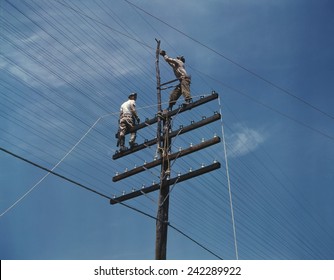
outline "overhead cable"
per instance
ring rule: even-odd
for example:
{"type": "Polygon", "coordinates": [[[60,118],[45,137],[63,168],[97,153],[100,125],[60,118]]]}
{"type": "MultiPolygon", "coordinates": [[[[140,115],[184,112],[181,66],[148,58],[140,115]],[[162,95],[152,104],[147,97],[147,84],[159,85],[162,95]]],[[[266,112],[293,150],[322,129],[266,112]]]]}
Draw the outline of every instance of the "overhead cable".
{"type": "Polygon", "coordinates": [[[334,116],[333,116],[326,112],[313,105],[305,100],[299,97],[271,81],[265,78],[253,71],[249,69],[218,51],[209,46],[194,38],[177,28],[166,22],[154,15],[150,13],[131,2],[127,0],[123,0],[151,17],[157,20],[186,37],[205,48],[216,54],[221,57],[240,68],[259,79],[265,82],[275,88],[294,98],[315,110],[321,113],[334,120],[334,116]]]}

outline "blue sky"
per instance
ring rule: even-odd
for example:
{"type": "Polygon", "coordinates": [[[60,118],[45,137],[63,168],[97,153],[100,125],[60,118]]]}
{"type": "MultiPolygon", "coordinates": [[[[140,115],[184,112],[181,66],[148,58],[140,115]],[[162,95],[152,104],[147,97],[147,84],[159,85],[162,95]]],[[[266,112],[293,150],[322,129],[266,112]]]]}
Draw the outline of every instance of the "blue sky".
{"type": "MultiPolygon", "coordinates": [[[[111,160],[116,148],[115,137],[120,105],[133,90],[138,93],[137,107],[141,120],[156,115],[155,38],[161,39],[161,46],[170,56],[185,55],[187,71],[192,75],[191,93],[195,100],[216,90],[220,99],[172,118],[174,129],[222,111],[223,120],[179,136],[173,141],[172,150],[177,150],[224,133],[228,166],[227,172],[223,143],[172,162],[172,177],[218,161],[222,163],[222,168],[194,179],[174,185],[170,193],[170,223],[175,229],[169,227],[167,255],[169,259],[334,259],[334,189],[334,112],[334,61],[333,48],[334,4],[330,1],[272,0],[140,1],[136,0],[56,1],[1,1],[1,58],[0,147],[56,172],[110,198],[159,181],[159,167],[115,183],[111,179],[117,173],[154,160],[156,146],[118,160],[111,160]]],[[[0,156],[0,259],[154,259],[157,192],[125,202],[133,209],[120,205],[110,205],[108,199],[57,177],[1,151],[0,156]]],[[[156,137],[156,125],[138,131],[137,143],[156,137]]],[[[172,70],[162,60],[160,64],[162,81],[173,80],[172,70]]],[[[167,107],[168,91],[163,91],[163,106],[167,107]]]]}

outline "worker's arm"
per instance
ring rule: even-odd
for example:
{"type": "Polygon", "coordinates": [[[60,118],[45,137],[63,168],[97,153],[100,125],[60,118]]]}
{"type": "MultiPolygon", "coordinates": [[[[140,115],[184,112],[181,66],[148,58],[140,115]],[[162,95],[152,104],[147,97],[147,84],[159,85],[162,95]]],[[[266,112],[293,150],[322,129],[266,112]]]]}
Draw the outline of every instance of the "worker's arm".
{"type": "Polygon", "coordinates": [[[179,64],[178,63],[176,59],[171,58],[167,55],[166,51],[162,50],[160,51],[160,55],[164,57],[165,61],[168,63],[173,67],[178,67],[179,64]]]}
{"type": "Polygon", "coordinates": [[[164,56],[165,61],[171,65],[173,67],[178,67],[179,65],[179,64],[176,59],[168,57],[168,56],[166,53],[164,56]]]}

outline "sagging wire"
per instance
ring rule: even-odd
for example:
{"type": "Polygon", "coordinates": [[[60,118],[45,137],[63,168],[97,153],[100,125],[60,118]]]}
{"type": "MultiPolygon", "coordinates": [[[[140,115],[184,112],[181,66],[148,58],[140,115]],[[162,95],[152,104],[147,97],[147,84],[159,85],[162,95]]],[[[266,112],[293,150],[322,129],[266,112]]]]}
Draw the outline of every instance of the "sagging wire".
{"type": "Polygon", "coordinates": [[[222,107],[220,97],[218,99],[219,109],[221,117],[222,136],[225,160],[226,173],[227,179],[228,189],[230,202],[230,206],[232,223],[233,230],[234,242],[236,258],[237,260],[239,259],[238,252],[237,239],[236,232],[236,228],[234,214],[232,199],[231,185],[230,180],[228,163],[226,146],[224,129],[222,117],[222,107]]]}
{"type": "Polygon", "coordinates": [[[49,170],[45,170],[49,172],[46,174],[37,182],[24,194],[18,199],[9,207],[3,212],[0,214],[0,218],[7,213],[17,205],[26,197],[37,187],[51,174],[52,174],[57,167],[61,164],[86,137],[101,120],[107,117],[115,115],[119,113],[109,113],[99,117],[89,128],[84,134],[72,147],[53,167],[49,170]]]}

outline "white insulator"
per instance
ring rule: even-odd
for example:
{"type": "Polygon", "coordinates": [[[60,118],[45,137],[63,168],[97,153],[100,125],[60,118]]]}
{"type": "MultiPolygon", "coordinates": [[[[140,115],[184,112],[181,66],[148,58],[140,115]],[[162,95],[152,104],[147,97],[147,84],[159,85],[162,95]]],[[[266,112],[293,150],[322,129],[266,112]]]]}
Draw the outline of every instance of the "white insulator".
{"type": "Polygon", "coordinates": [[[205,142],[205,138],[202,138],[201,141],[202,143],[205,142]]]}

